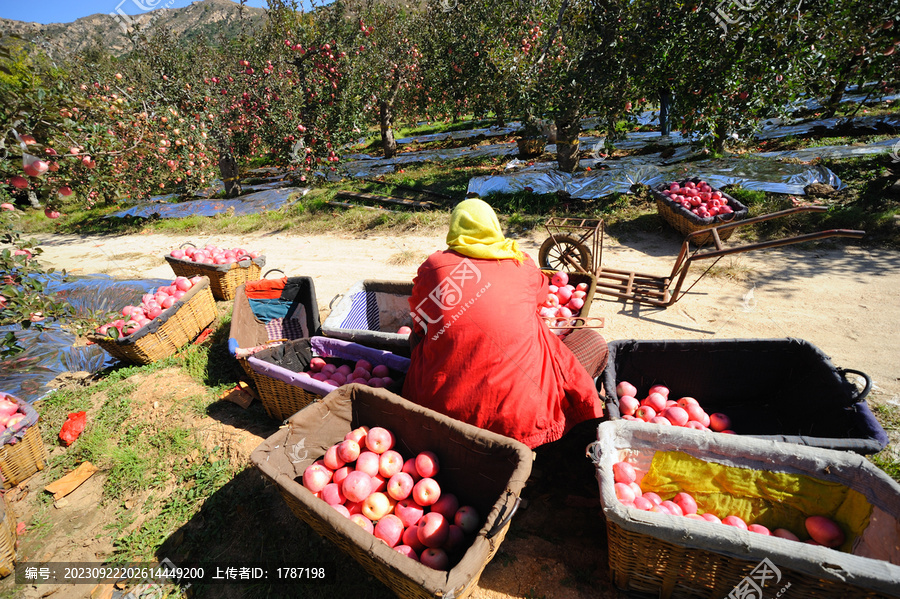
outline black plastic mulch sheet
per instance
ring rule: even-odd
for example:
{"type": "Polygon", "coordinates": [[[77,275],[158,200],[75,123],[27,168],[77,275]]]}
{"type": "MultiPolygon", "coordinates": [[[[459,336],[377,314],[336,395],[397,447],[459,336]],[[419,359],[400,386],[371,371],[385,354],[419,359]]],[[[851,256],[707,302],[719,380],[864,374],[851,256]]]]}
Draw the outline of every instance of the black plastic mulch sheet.
{"type": "MultiPolygon", "coordinates": [[[[10,358],[0,361],[0,390],[18,397],[27,403],[31,403],[47,394],[51,390],[46,384],[63,372],[98,372],[116,361],[97,345],[75,345],[78,340],[75,335],[64,329],[58,323],[49,321],[42,331],[34,328],[23,329],[18,325],[0,327],[0,336],[9,331],[14,332],[23,351],[10,358]]],[[[121,310],[124,306],[138,304],[143,294],[150,292],[161,286],[170,284],[171,280],[155,279],[122,281],[101,275],[79,277],[69,277],[65,282],[54,276],[45,282],[48,292],[57,294],[70,303],[78,316],[85,316],[94,311],[108,312],[121,310]]]]}

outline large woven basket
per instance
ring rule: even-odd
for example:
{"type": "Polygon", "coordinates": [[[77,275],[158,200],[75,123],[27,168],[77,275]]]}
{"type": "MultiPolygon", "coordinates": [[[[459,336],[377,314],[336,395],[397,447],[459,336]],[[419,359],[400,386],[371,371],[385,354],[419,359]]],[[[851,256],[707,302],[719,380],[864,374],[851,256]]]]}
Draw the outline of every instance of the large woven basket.
{"type": "Polygon", "coordinates": [[[413,327],[409,302],[414,284],[410,281],[361,280],[355,283],[346,292],[335,297],[330,302],[331,311],[322,324],[322,332],[324,336],[347,340],[370,347],[389,351],[406,357],[410,357],[409,335],[396,332],[403,326],[413,327]]]}
{"type": "MultiPolygon", "coordinates": [[[[713,217],[701,218],[670,199],[661,192],[668,187],[665,184],[651,190],[656,201],[658,212],[663,219],[679,232],[686,236],[692,233],[745,218],[748,214],[748,209],[734,198],[718,189],[727,202],[729,207],[734,211],[730,214],[718,215],[713,217]]],[[[700,247],[712,241],[712,234],[701,234],[692,238],[692,242],[700,247]]],[[[719,235],[721,242],[726,240],[734,233],[734,228],[723,230],[719,235]]],[[[700,178],[688,179],[699,184],[700,178]]]]}
{"type": "MultiPolygon", "coordinates": [[[[250,460],[264,475],[275,483],[293,513],[355,560],[367,571],[400,597],[417,598],[465,598],[472,593],[483,570],[500,546],[531,470],[533,454],[526,446],[512,439],[472,426],[419,406],[383,389],[373,389],[353,384],[330,393],[325,399],[294,415],[287,424],[253,452],[250,460]],[[414,455],[424,450],[434,451],[441,461],[441,488],[453,490],[462,505],[472,505],[485,519],[472,544],[449,571],[434,570],[395,551],[309,492],[299,481],[305,468],[324,455],[325,450],[358,426],[382,426],[394,432],[401,451],[414,455]]],[[[347,595],[339,578],[333,593],[335,597],[347,595]]]]}
{"type": "Polygon", "coordinates": [[[123,361],[139,364],[148,364],[170,356],[197,337],[199,333],[215,320],[217,314],[215,301],[211,292],[208,278],[204,277],[171,307],[165,310],[149,324],[130,335],[115,339],[94,334],[88,335],[88,339],[100,346],[111,355],[123,361]]]}
{"type": "MultiPolygon", "coordinates": [[[[260,400],[269,416],[279,421],[283,421],[312,403],[320,400],[334,389],[312,378],[299,376],[301,372],[307,368],[312,357],[335,358],[352,363],[363,358],[373,365],[385,365],[393,371],[405,374],[409,366],[409,359],[385,351],[367,347],[347,341],[316,336],[311,338],[289,341],[281,345],[258,352],[247,360],[260,400]]],[[[402,387],[402,379],[398,378],[390,388],[398,393],[402,387]]]]}
{"type": "Polygon", "coordinates": [[[190,278],[197,275],[209,277],[213,297],[218,300],[233,300],[238,286],[247,282],[260,279],[262,268],[265,264],[265,256],[261,256],[255,259],[249,259],[226,265],[206,264],[164,256],[176,275],[190,278]]]}
{"type": "MultiPolygon", "coordinates": [[[[900,486],[866,459],[857,454],[771,441],[628,421],[609,421],[598,426],[598,441],[589,448],[596,466],[601,502],[607,525],[611,577],[617,587],[628,592],[649,593],[662,599],[721,599],[725,597],[795,597],[825,599],[900,597],[900,549],[895,540],[900,537],[900,486]],[[742,530],[731,526],[641,510],[622,504],[616,497],[612,467],[618,461],[632,462],[641,483],[655,463],[656,455],[677,453],[699,462],[748,470],[748,482],[742,491],[766,492],[775,505],[804,506],[803,515],[822,509],[816,497],[793,494],[790,490],[765,486],[771,472],[814,480],[818,488],[841,489],[861,496],[870,512],[860,535],[847,538],[851,553],[742,530]],[[755,583],[758,589],[751,595],[740,593],[755,583]],[[769,571],[768,580],[757,578],[764,567],[769,571]]],[[[692,493],[692,480],[683,480],[677,488],[692,493]]],[[[675,491],[659,494],[669,500],[675,491]]]]}
{"type": "Polygon", "coordinates": [[[2,509],[0,509],[0,577],[5,577],[13,573],[15,569],[16,555],[16,543],[17,539],[16,526],[16,519],[9,505],[6,501],[4,496],[0,495],[0,502],[2,502],[2,509]]]}
{"type": "Polygon", "coordinates": [[[854,370],[836,368],[827,355],[814,345],[801,339],[784,338],[776,339],[640,340],[617,340],[609,343],[609,357],[603,379],[607,411],[611,420],[620,418],[619,399],[616,390],[618,383],[626,381],[636,386],[641,400],[653,384],[667,385],[674,398],[693,396],[708,413],[720,412],[729,416],[737,434],[839,450],[847,450],[868,454],[879,452],[887,445],[888,436],[865,401],[871,382],[861,391],[847,379],[848,373],[864,374],[854,370]]]}
{"type": "Polygon", "coordinates": [[[281,331],[274,339],[270,333],[272,321],[267,323],[260,320],[254,313],[246,292],[246,284],[239,285],[235,293],[229,337],[229,349],[247,376],[253,381],[253,374],[246,357],[239,357],[235,354],[241,349],[252,348],[269,344],[277,344],[287,340],[321,335],[321,327],[313,277],[301,276],[285,278],[285,286],[280,300],[289,304],[279,327],[273,327],[281,331]]]}
{"type": "Polygon", "coordinates": [[[39,425],[36,423],[29,427],[22,440],[14,444],[7,444],[0,447],[0,474],[2,474],[4,488],[8,489],[17,485],[45,467],[47,460],[46,451],[41,436],[39,425]]]}

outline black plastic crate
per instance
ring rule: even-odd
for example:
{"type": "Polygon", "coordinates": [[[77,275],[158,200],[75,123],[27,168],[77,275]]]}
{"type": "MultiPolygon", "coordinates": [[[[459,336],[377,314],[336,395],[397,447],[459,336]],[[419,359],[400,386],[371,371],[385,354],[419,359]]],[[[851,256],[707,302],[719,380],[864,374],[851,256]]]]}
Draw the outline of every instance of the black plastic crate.
{"type": "Polygon", "coordinates": [[[821,350],[803,339],[786,338],[778,339],[678,340],[620,340],[610,342],[608,366],[602,377],[609,419],[621,418],[615,386],[623,380],[637,386],[639,399],[645,397],[650,386],[658,383],[669,387],[671,399],[687,396],[695,397],[707,413],[722,412],[732,419],[732,428],[737,434],[867,454],[876,453],[886,447],[889,439],[864,400],[872,384],[868,376],[856,370],[836,368],[821,350]],[[848,373],[859,374],[867,382],[862,390],[845,378],[848,373]]]}

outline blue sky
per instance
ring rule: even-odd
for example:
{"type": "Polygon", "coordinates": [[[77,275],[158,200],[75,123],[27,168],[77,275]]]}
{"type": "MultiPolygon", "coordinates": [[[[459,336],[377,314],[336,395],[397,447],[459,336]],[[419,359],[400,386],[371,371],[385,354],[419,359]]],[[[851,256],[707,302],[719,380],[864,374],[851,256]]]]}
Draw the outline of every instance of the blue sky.
{"type": "MultiPolygon", "coordinates": [[[[149,9],[162,7],[177,8],[188,6],[193,0],[0,0],[0,17],[22,21],[44,23],[67,23],[83,17],[98,13],[108,14],[115,11],[120,4],[125,13],[132,15],[146,12],[142,7],[149,9]]],[[[245,5],[265,8],[267,4],[266,0],[249,0],[245,5]]]]}

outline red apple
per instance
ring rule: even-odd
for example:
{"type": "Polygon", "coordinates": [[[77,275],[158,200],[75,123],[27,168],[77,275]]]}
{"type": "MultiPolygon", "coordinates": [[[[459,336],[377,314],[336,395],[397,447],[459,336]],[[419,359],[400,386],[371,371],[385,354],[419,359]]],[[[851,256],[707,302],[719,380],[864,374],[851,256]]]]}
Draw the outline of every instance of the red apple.
{"type": "Polygon", "coordinates": [[[418,555],[412,547],[408,545],[398,545],[394,547],[394,550],[411,559],[418,562],[419,560],[418,555]]]}
{"type": "Polygon", "coordinates": [[[733,515],[729,515],[722,519],[722,523],[727,525],[732,526],[739,528],[743,530],[748,530],[748,527],[745,521],[741,518],[737,516],[733,515]]]}
{"type": "Polygon", "coordinates": [[[634,492],[628,484],[624,483],[615,483],[614,485],[615,493],[620,502],[627,504],[633,504],[635,497],[634,492]]]}
{"type": "Polygon", "coordinates": [[[689,416],[687,411],[675,405],[670,407],[666,408],[664,415],[673,424],[677,426],[685,426],[689,420],[689,416]]]}
{"type": "Polygon", "coordinates": [[[393,447],[395,440],[393,433],[382,427],[373,427],[368,432],[366,439],[366,447],[371,451],[377,454],[382,454],[393,447]]]}
{"type": "Polygon", "coordinates": [[[666,404],[666,398],[663,394],[654,392],[649,394],[641,403],[642,406],[648,406],[654,409],[657,414],[667,407],[666,404]]]}
{"type": "Polygon", "coordinates": [[[466,505],[459,508],[453,518],[454,524],[458,526],[467,534],[474,534],[481,526],[481,521],[477,511],[473,506],[466,505]]]}
{"type": "Polygon", "coordinates": [[[663,505],[668,511],[674,515],[683,516],[684,512],[680,506],[674,502],[670,500],[665,500],[660,504],[661,508],[663,505]]]}
{"type": "Polygon", "coordinates": [[[423,478],[433,478],[439,471],[439,460],[436,454],[430,451],[425,451],[418,454],[415,459],[416,472],[423,478]]]}
{"type": "Polygon", "coordinates": [[[443,493],[438,500],[431,507],[431,512],[436,512],[442,514],[449,522],[453,522],[455,515],[460,507],[458,499],[453,493],[443,493]]]}
{"type": "Polygon", "coordinates": [[[356,470],[364,472],[370,476],[374,476],[379,473],[380,459],[379,454],[369,451],[362,451],[356,461],[356,470]]]}
{"type": "Polygon", "coordinates": [[[418,529],[417,534],[420,541],[427,547],[440,547],[444,545],[449,535],[449,522],[442,514],[435,512],[429,512],[423,516],[418,525],[418,529]]]}
{"type": "Polygon", "coordinates": [[[363,514],[368,518],[374,522],[379,520],[392,512],[394,507],[395,501],[382,492],[373,492],[363,500],[361,509],[363,514]]]}
{"type": "Polygon", "coordinates": [[[640,406],[640,402],[635,397],[628,395],[619,396],[619,407],[622,415],[634,415],[636,411],[640,406]]]}
{"type": "Polygon", "coordinates": [[[373,377],[381,378],[390,374],[388,367],[384,365],[377,365],[373,367],[372,372],[373,377]]]}
{"type": "Polygon", "coordinates": [[[404,463],[404,460],[400,453],[394,450],[388,450],[380,455],[379,462],[379,473],[387,479],[389,479],[393,476],[401,471],[404,463]]]}
{"type": "Polygon", "coordinates": [[[306,468],[303,474],[303,483],[305,487],[313,493],[318,493],[330,482],[333,472],[324,466],[314,464],[306,468]]]}
{"type": "Polygon", "coordinates": [[[420,554],[420,562],[424,565],[436,570],[447,570],[449,566],[449,559],[445,551],[439,548],[433,547],[428,547],[420,554]]]}
{"type": "Polygon", "coordinates": [[[465,534],[462,529],[462,528],[455,524],[451,524],[449,527],[449,533],[448,538],[443,548],[449,553],[451,554],[461,549],[465,546],[465,534]]]}
{"type": "Polygon", "coordinates": [[[416,462],[415,458],[408,458],[404,463],[403,467],[401,471],[409,474],[413,479],[413,483],[418,482],[422,477],[420,476],[416,467],[416,462]]]}
{"type": "Polygon", "coordinates": [[[421,543],[418,538],[418,527],[417,523],[405,528],[401,538],[401,542],[411,547],[419,554],[426,549],[426,546],[421,543]]]}
{"type": "Polygon", "coordinates": [[[410,527],[414,526],[421,519],[425,512],[424,507],[418,504],[410,498],[397,501],[394,507],[394,512],[403,522],[405,526],[410,527]]]}
{"type": "Polygon", "coordinates": [[[432,478],[422,478],[413,486],[412,497],[420,506],[430,506],[436,502],[440,497],[441,491],[439,484],[432,478]]]}
{"type": "Polygon", "coordinates": [[[325,466],[334,471],[344,466],[346,462],[338,457],[338,443],[328,448],[323,458],[323,462],[325,466]]]}
{"type": "Polygon", "coordinates": [[[715,413],[708,416],[710,421],[709,426],[713,431],[722,432],[731,427],[731,423],[730,419],[727,415],[720,413],[715,413]]]}
{"type": "Polygon", "coordinates": [[[341,485],[347,476],[353,469],[348,466],[344,466],[335,470],[331,481],[341,485]]]}
{"type": "Polygon", "coordinates": [[[651,406],[642,406],[635,411],[634,416],[646,422],[650,421],[656,417],[656,411],[651,406]]]}
{"type": "Polygon", "coordinates": [[[623,483],[628,484],[636,481],[636,474],[632,464],[623,461],[613,464],[612,470],[614,475],[614,481],[618,483],[623,483]]]}
{"type": "Polygon", "coordinates": [[[679,492],[674,497],[672,501],[679,506],[684,514],[697,514],[697,504],[694,498],[690,494],[683,492],[679,492]]]}
{"type": "Polygon", "coordinates": [[[403,472],[398,472],[389,479],[387,485],[387,494],[397,501],[408,498],[415,484],[410,474],[403,472]]]}
{"type": "Polygon", "coordinates": [[[342,483],[342,490],[346,498],[352,502],[361,502],[372,493],[372,483],[371,476],[358,470],[354,470],[348,474],[342,483]]]}
{"type": "Polygon", "coordinates": [[[633,503],[634,507],[641,510],[648,511],[652,508],[655,504],[648,499],[642,496],[636,496],[633,503]]]}
{"type": "Polygon", "coordinates": [[[783,528],[778,528],[772,531],[772,536],[778,537],[790,540],[797,541],[801,541],[795,534],[788,530],[783,528]]]}
{"type": "Polygon", "coordinates": [[[768,528],[762,525],[758,524],[748,524],[748,531],[753,532],[767,536],[771,536],[771,533],[768,528]]]}
{"type": "Polygon", "coordinates": [[[616,395],[620,398],[625,395],[633,397],[637,396],[637,390],[635,386],[630,383],[626,381],[622,381],[617,384],[616,389],[616,395]]]}
{"type": "Polygon", "coordinates": [[[666,386],[662,385],[654,385],[649,389],[648,394],[649,395],[654,393],[658,393],[662,395],[666,398],[668,398],[669,390],[666,386]]]}
{"type": "Polygon", "coordinates": [[[722,521],[715,515],[711,513],[707,512],[706,513],[700,514],[703,519],[712,522],[717,523],[721,523],[722,521]]]}
{"type": "Polygon", "coordinates": [[[338,483],[330,482],[321,490],[321,498],[331,505],[343,504],[346,500],[341,490],[341,487],[338,483]]]}
{"type": "Polygon", "coordinates": [[[806,519],[805,524],[807,531],[814,541],[827,547],[834,548],[838,547],[844,543],[845,539],[845,535],[838,524],[832,520],[824,516],[811,516],[806,519]]]}
{"type": "Polygon", "coordinates": [[[349,518],[351,514],[346,506],[341,504],[336,504],[331,506],[339,513],[345,517],[349,518]]]}
{"type": "Polygon", "coordinates": [[[361,527],[370,534],[374,534],[374,526],[370,520],[366,516],[361,513],[356,513],[350,515],[350,520],[361,527]]]}
{"type": "Polygon", "coordinates": [[[358,443],[351,439],[346,439],[338,444],[336,452],[336,457],[346,463],[350,463],[354,462],[359,458],[360,452],[360,447],[358,443]]]}
{"type": "Polygon", "coordinates": [[[647,499],[651,501],[654,505],[658,505],[662,503],[662,500],[660,496],[654,492],[645,492],[642,496],[647,499]]]}

